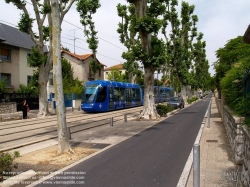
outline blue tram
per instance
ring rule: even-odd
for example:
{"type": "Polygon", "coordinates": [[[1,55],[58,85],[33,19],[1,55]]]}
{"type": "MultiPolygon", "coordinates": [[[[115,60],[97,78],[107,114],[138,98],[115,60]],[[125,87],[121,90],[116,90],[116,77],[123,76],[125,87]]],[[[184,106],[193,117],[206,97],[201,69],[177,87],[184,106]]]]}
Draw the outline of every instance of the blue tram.
{"type": "Polygon", "coordinates": [[[162,87],[162,86],[158,88],[158,86],[154,86],[155,104],[156,103],[166,102],[168,98],[173,97],[174,95],[174,89],[172,88],[166,87],[162,87]]]}
{"type": "Polygon", "coordinates": [[[132,107],[139,106],[143,104],[142,96],[142,92],[140,88],[137,84],[126,83],[120,82],[115,82],[99,80],[94,80],[96,81],[88,81],[85,86],[83,100],[81,107],[83,111],[90,112],[102,112],[119,109],[132,107]]]}
{"type": "MultiPolygon", "coordinates": [[[[86,112],[104,112],[112,110],[127,108],[132,107],[139,106],[143,105],[144,91],[143,87],[141,88],[136,84],[127,83],[121,82],[106,81],[100,80],[96,80],[94,81],[88,81],[85,86],[82,105],[81,106],[82,110],[86,112]]],[[[172,88],[166,87],[159,87],[159,96],[158,93],[158,87],[154,86],[155,102],[158,102],[159,97],[159,102],[163,102],[167,100],[167,97],[172,97],[174,92],[172,88]]]]}
{"type": "MultiPolygon", "coordinates": [[[[154,91],[155,103],[159,103],[166,102],[168,98],[173,97],[174,95],[174,89],[169,87],[161,86],[157,87],[159,86],[154,86],[154,91]]],[[[144,98],[144,88],[143,86],[141,87],[142,93],[142,98],[144,98]]]]}

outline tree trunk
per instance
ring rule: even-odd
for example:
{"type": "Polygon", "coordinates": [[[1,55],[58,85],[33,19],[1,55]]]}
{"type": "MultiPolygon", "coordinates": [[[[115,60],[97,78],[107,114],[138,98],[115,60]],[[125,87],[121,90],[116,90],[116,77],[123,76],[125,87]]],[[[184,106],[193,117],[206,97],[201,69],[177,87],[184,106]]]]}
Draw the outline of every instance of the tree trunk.
{"type": "MultiPolygon", "coordinates": [[[[154,86],[154,69],[149,68],[144,66],[145,73],[144,76],[144,107],[142,112],[139,117],[143,119],[158,119],[159,117],[158,113],[157,113],[155,105],[154,86]]],[[[147,6],[148,0],[136,0],[132,3],[135,5],[135,12],[137,19],[140,19],[147,15],[147,6]]],[[[151,33],[144,32],[140,31],[139,36],[140,34],[141,43],[143,51],[145,51],[146,52],[148,57],[150,56],[151,50],[152,49],[151,44],[151,33]]]]}
{"type": "Polygon", "coordinates": [[[52,18],[53,22],[52,33],[53,43],[52,41],[53,49],[53,71],[54,87],[56,102],[57,125],[58,127],[58,154],[60,154],[64,152],[72,152],[72,150],[69,143],[69,139],[67,135],[66,113],[65,112],[64,98],[62,80],[62,73],[61,56],[60,43],[61,45],[60,35],[61,33],[60,20],[59,5],[58,0],[52,0],[52,18]]]}
{"type": "Polygon", "coordinates": [[[159,117],[159,116],[156,110],[155,103],[155,97],[157,96],[154,96],[154,70],[153,70],[149,68],[145,68],[144,81],[144,107],[142,112],[139,116],[139,118],[146,119],[158,119],[159,117]]]}
{"type": "Polygon", "coordinates": [[[39,76],[38,80],[39,88],[39,111],[37,115],[37,117],[41,117],[49,115],[48,107],[47,92],[47,84],[49,77],[49,75],[51,68],[48,61],[45,65],[46,66],[42,65],[39,67],[39,76]]]}
{"type": "Polygon", "coordinates": [[[182,85],[181,88],[181,96],[182,96],[185,103],[187,103],[187,86],[186,85],[182,85]]]}

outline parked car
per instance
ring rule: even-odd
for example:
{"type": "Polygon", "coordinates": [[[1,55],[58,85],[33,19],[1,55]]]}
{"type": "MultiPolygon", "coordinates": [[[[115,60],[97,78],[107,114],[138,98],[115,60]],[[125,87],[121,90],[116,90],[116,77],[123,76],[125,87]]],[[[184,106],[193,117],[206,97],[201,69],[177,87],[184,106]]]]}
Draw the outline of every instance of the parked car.
{"type": "Polygon", "coordinates": [[[202,99],[203,97],[203,93],[201,92],[199,92],[199,98],[202,99]]]}
{"type": "Polygon", "coordinates": [[[185,105],[184,101],[182,97],[170,97],[168,101],[167,100],[167,105],[171,106],[176,109],[179,108],[180,108],[180,109],[185,107],[185,105]]]}

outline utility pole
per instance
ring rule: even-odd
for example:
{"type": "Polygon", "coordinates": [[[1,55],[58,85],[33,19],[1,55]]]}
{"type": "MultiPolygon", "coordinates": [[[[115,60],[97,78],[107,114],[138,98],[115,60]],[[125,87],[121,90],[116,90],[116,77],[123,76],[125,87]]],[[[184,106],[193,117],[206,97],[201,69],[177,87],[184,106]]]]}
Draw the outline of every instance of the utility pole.
{"type": "Polygon", "coordinates": [[[70,40],[74,40],[74,55],[75,53],[75,40],[80,38],[75,38],[75,30],[79,30],[77,29],[70,29],[74,31],[74,38],[70,40]]]}

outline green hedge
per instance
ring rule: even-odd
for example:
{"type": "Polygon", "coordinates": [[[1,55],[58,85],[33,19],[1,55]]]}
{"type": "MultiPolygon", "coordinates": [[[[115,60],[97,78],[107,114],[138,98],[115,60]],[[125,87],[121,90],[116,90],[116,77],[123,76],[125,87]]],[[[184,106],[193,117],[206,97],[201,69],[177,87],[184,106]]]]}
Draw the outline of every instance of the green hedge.
{"type": "Polygon", "coordinates": [[[236,115],[242,116],[246,116],[244,115],[250,112],[246,110],[246,104],[250,104],[249,101],[249,93],[247,97],[244,97],[244,75],[248,67],[249,69],[250,67],[249,59],[250,60],[249,58],[247,61],[243,61],[239,63],[234,64],[234,66],[227,72],[225,77],[221,80],[220,84],[222,89],[222,93],[224,94],[226,104],[234,111],[236,115]]]}
{"type": "Polygon", "coordinates": [[[188,104],[189,104],[199,99],[197,98],[199,97],[191,97],[193,98],[188,98],[187,100],[188,104]]]}
{"type": "Polygon", "coordinates": [[[162,116],[166,115],[167,113],[172,111],[175,109],[173,107],[166,105],[160,104],[156,106],[156,109],[159,115],[162,116]]]}

